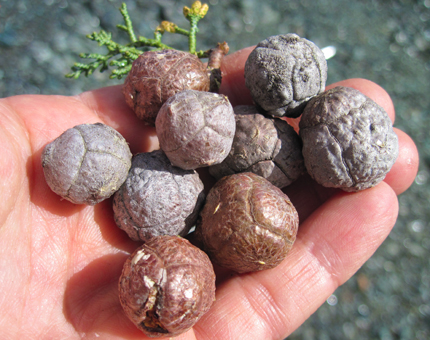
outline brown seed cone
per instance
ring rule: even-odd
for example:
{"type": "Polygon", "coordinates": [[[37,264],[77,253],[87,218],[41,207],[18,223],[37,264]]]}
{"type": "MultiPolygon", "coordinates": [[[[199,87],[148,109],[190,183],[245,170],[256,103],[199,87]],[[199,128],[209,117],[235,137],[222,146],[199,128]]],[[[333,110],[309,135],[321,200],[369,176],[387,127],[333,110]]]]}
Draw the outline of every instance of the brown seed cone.
{"type": "Polygon", "coordinates": [[[139,56],[133,63],[131,70],[126,79],[123,88],[123,92],[126,102],[134,111],[138,118],[142,120],[149,125],[154,125],[156,117],[160,108],[167,99],[176,93],[183,90],[190,89],[201,91],[209,91],[210,82],[207,69],[197,56],[190,53],[176,50],[162,50],[160,51],[148,51],[139,56]]]}
{"type": "Polygon", "coordinates": [[[298,214],[288,197],[278,188],[262,177],[250,172],[231,175],[221,178],[209,192],[204,208],[201,212],[196,231],[197,237],[202,243],[213,263],[240,273],[262,270],[275,267],[284,259],[295,241],[299,223],[298,214]]]}
{"type": "Polygon", "coordinates": [[[211,262],[206,254],[187,240],[177,236],[156,236],[147,242],[130,255],[125,264],[119,283],[120,302],[126,314],[135,325],[147,335],[153,337],[173,337],[187,331],[198,321],[200,317],[208,311],[215,299],[215,276],[211,262]]]}

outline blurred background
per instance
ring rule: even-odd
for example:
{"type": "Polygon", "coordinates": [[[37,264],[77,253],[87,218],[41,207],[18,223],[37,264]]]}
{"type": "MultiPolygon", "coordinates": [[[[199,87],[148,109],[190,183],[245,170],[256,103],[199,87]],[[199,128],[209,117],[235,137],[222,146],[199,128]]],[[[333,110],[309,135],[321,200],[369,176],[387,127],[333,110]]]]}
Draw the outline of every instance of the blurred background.
{"type": "MultiPolygon", "coordinates": [[[[206,17],[200,22],[197,49],[205,50],[225,40],[229,43],[231,52],[255,44],[269,36],[284,33],[296,33],[314,42],[321,48],[327,47],[335,54],[328,61],[328,83],[348,78],[360,77],[372,80],[384,87],[393,98],[397,114],[395,126],[407,132],[415,141],[419,149],[421,162],[419,172],[412,187],[400,197],[400,213],[395,228],[377,252],[352,278],[335,292],[289,339],[430,339],[430,169],[430,0],[376,0],[360,1],[338,0],[295,0],[283,1],[231,0],[227,1],[207,0],[210,8],[206,17]]],[[[126,33],[118,31],[115,26],[123,21],[119,11],[121,0],[0,0],[0,97],[24,94],[50,94],[73,95],[88,90],[124,82],[109,79],[109,72],[95,72],[92,77],[75,80],[65,79],[75,61],[86,62],[77,56],[82,52],[105,52],[96,43],[87,39],[85,35],[102,29],[112,32],[114,40],[124,44],[128,42],[126,33]]],[[[137,34],[152,38],[155,27],[163,20],[173,21],[183,28],[190,27],[182,15],[183,6],[190,6],[193,1],[159,1],[132,0],[126,1],[137,34]]],[[[187,49],[187,40],[183,36],[166,34],[162,41],[180,49],[187,49]]]]}

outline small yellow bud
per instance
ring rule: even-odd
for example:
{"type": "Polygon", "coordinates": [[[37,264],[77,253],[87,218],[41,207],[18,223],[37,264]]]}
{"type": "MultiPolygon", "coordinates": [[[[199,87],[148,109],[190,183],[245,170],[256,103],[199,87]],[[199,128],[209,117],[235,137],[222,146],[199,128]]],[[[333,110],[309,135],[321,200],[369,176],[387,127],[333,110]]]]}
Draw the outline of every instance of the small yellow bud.
{"type": "Polygon", "coordinates": [[[163,34],[165,30],[164,29],[162,25],[161,24],[157,26],[155,30],[157,32],[159,32],[163,34]]]}
{"type": "Polygon", "coordinates": [[[170,33],[175,33],[176,31],[177,25],[171,22],[167,21],[162,21],[161,24],[164,30],[170,33]]]}
{"type": "Polygon", "coordinates": [[[191,8],[192,12],[197,14],[200,10],[200,9],[202,6],[201,2],[200,1],[196,1],[192,4],[191,8]]]}
{"type": "Polygon", "coordinates": [[[200,9],[199,14],[202,18],[205,16],[208,11],[209,7],[207,4],[203,4],[200,9]]]}
{"type": "Polygon", "coordinates": [[[189,16],[187,15],[189,15],[191,11],[190,8],[189,8],[186,6],[184,6],[183,11],[184,16],[187,17],[189,16]]]}
{"type": "Polygon", "coordinates": [[[198,16],[201,18],[203,18],[206,14],[209,8],[210,7],[206,4],[202,4],[200,1],[196,1],[192,4],[191,8],[189,8],[186,6],[184,6],[183,11],[184,16],[188,18],[191,16],[198,16]]]}

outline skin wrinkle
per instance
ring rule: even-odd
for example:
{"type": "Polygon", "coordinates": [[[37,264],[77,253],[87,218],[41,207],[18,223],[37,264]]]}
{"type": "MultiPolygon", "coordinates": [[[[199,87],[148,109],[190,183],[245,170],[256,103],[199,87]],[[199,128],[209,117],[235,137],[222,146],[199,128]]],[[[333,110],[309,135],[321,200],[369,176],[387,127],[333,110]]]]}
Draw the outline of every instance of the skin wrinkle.
{"type": "MultiPolygon", "coordinates": [[[[39,244],[38,250],[33,249],[29,249],[29,267],[28,265],[29,272],[25,288],[26,292],[24,295],[28,297],[23,304],[21,315],[27,315],[34,312],[31,308],[31,300],[33,296],[46,294],[46,285],[42,284],[36,284],[32,283],[39,280],[36,278],[41,276],[41,271],[46,272],[46,268],[51,266],[51,263],[43,259],[43,253],[47,243],[49,248],[49,244],[53,239],[52,234],[46,227],[47,223],[39,223],[40,228],[38,229],[32,229],[28,232],[30,240],[29,245],[39,244]],[[42,239],[35,241],[34,233],[38,233],[40,239],[40,234],[45,234],[42,239]],[[39,232],[41,228],[43,231],[39,232]]],[[[39,306],[38,312],[43,314],[44,318],[48,312],[50,316],[55,313],[57,305],[52,303],[48,306],[43,304],[39,306]]],[[[64,280],[52,281],[54,275],[50,274],[46,278],[50,285],[55,284],[55,288],[62,287],[63,281],[64,280]]],[[[45,216],[40,216],[40,219],[44,222],[46,221],[45,216]]],[[[28,328],[25,326],[20,326],[20,329],[28,328]]],[[[44,334],[43,331],[39,334],[44,334]]]]}
{"type": "MultiPolygon", "coordinates": [[[[71,254],[75,253],[76,246],[74,245],[79,244],[78,232],[79,232],[77,228],[71,228],[67,225],[67,243],[66,247],[68,250],[67,254],[68,254],[66,261],[66,271],[67,275],[64,275],[64,285],[66,285],[67,281],[76,273],[76,269],[82,267],[82,263],[75,258],[71,254]],[[75,263],[76,268],[74,266],[75,263]]],[[[76,219],[80,219],[83,214],[79,212],[76,217],[76,219]]],[[[62,225],[62,220],[58,222],[62,225]]],[[[46,217],[50,218],[49,216],[46,217]]]]}
{"type": "MultiPolygon", "coordinates": [[[[229,308],[229,314],[225,313],[220,313],[217,309],[217,318],[207,326],[203,327],[198,323],[194,328],[196,335],[199,335],[199,339],[211,340],[216,339],[238,339],[235,336],[236,333],[235,326],[243,324],[240,319],[242,316],[240,303],[236,303],[229,308]]],[[[217,303],[220,305],[229,305],[231,301],[237,299],[237,295],[233,295],[229,293],[217,297],[217,303]]],[[[202,318],[206,324],[208,323],[207,318],[209,316],[205,315],[202,318]]]]}
{"type": "MultiPolygon", "coordinates": [[[[17,114],[15,110],[9,105],[4,105],[1,102],[1,106],[8,114],[13,116],[13,120],[7,115],[3,115],[2,118],[8,118],[9,122],[2,124],[3,131],[9,132],[7,138],[10,143],[7,143],[15,150],[17,150],[16,155],[20,155],[24,159],[28,159],[31,155],[35,153],[31,141],[29,128],[23,118],[17,114]],[[14,127],[19,126],[24,128],[18,130],[25,136],[19,141],[17,140],[22,136],[15,131],[10,134],[10,127],[14,127]],[[21,145],[24,138],[25,146],[21,145]],[[10,122],[14,120],[15,124],[10,122]]],[[[27,276],[20,279],[24,286],[21,298],[23,297],[26,300],[22,304],[21,312],[16,315],[27,315],[28,305],[31,300],[31,294],[29,293],[31,289],[32,268],[33,258],[31,249],[33,236],[32,235],[34,231],[30,228],[26,228],[23,225],[15,226],[19,230],[20,228],[21,237],[28,239],[28,242],[22,242],[27,245],[27,252],[28,256],[27,259],[29,272],[23,275],[27,276]]],[[[7,229],[6,225],[8,220],[16,210],[18,200],[23,193],[28,190],[29,193],[33,192],[36,184],[35,177],[35,165],[36,160],[32,158],[31,169],[27,171],[28,181],[25,176],[19,176],[18,180],[21,184],[14,187],[17,193],[10,205],[10,209],[3,218],[2,229],[7,229]]],[[[25,319],[22,318],[17,320],[18,325],[17,330],[22,330],[28,328],[25,319]]],[[[25,211],[25,216],[21,214],[24,220],[30,212],[30,207],[29,211],[25,211]]],[[[21,263],[20,267],[25,269],[25,264],[21,263]]],[[[17,331],[16,336],[22,332],[17,331]]],[[[30,202],[30,197],[25,201],[30,202]]],[[[13,173],[20,172],[19,170],[13,173]]]]}
{"type": "MultiPolygon", "coordinates": [[[[286,320],[280,323],[284,324],[294,324],[295,317],[300,314],[305,315],[311,314],[310,312],[299,307],[299,305],[309,306],[313,304],[308,301],[306,301],[302,304],[300,299],[294,299],[289,302],[288,312],[281,316],[286,320]]],[[[254,273],[239,275],[233,279],[238,282],[237,284],[240,292],[246,295],[246,291],[244,288],[247,284],[247,280],[249,279],[256,282],[265,276],[263,272],[258,273],[254,273]]],[[[251,328],[253,334],[260,334],[261,322],[256,321],[253,317],[245,320],[237,320],[243,326],[240,328],[248,330],[244,333],[249,333],[251,328]]],[[[314,269],[302,266],[302,262],[303,256],[296,257],[299,253],[295,252],[296,260],[292,256],[291,260],[297,262],[295,271],[306,278],[308,278],[308,275],[302,275],[304,271],[313,272],[320,274],[320,272],[314,269]]],[[[231,287],[228,292],[224,291],[220,292],[221,296],[218,300],[222,305],[225,299],[233,300],[238,299],[244,301],[235,289],[231,287]],[[230,297],[229,294],[235,294],[230,297]]],[[[297,276],[289,271],[283,271],[278,274],[284,278],[280,278],[280,280],[291,282],[286,284],[285,288],[287,291],[289,286],[296,286],[297,276]]],[[[272,298],[275,298],[274,289],[281,288],[276,285],[278,280],[274,280],[266,281],[262,279],[262,284],[272,298]],[[270,287],[273,283],[273,288],[270,287]]],[[[239,331],[234,333],[229,332],[227,337],[225,333],[220,334],[216,333],[217,337],[215,338],[230,339],[238,339],[237,334],[243,334],[239,331]]],[[[230,320],[228,321],[222,320],[218,324],[220,326],[213,326],[215,333],[219,327],[224,327],[223,322],[228,326],[230,320]]],[[[214,339],[214,334],[207,335],[207,339],[214,339]]],[[[264,334],[257,338],[261,339],[268,339],[264,334]]],[[[254,285],[247,290],[250,292],[254,292],[254,285]]],[[[276,337],[272,339],[280,339],[281,335],[276,337]]],[[[232,303],[234,307],[241,302],[237,303],[232,303]]],[[[273,330],[273,323],[269,325],[273,330]]],[[[259,300],[253,299],[257,304],[259,300]]],[[[281,334],[282,338],[286,336],[285,334],[281,334]]],[[[266,297],[267,301],[271,299],[267,296],[266,297]]],[[[307,287],[302,285],[304,290],[307,287]]],[[[301,295],[300,295],[300,297],[306,297],[301,295]]],[[[280,291],[282,295],[284,294],[280,291]]]]}
{"type": "MultiPolygon", "coordinates": [[[[93,304],[88,301],[94,300],[96,302],[100,297],[102,295],[106,294],[105,290],[107,286],[111,283],[116,283],[117,277],[101,287],[96,287],[90,292],[80,297],[80,302],[83,306],[79,304],[75,305],[75,309],[72,313],[76,319],[74,320],[73,324],[78,325],[85,329],[92,329],[96,328],[98,324],[101,324],[109,319],[114,315],[118,313],[118,305],[115,303],[110,303],[107,307],[105,303],[102,310],[96,315],[88,313],[89,312],[85,310],[84,306],[93,304]],[[100,318],[104,319],[102,322],[100,318]],[[108,312],[112,310],[114,312],[108,312]],[[78,310],[79,312],[75,311],[78,310]]],[[[89,334],[85,331],[79,334],[82,338],[82,334],[89,334]]]]}
{"type": "MultiPolygon", "coordinates": [[[[18,121],[17,123],[25,127],[24,129],[20,129],[20,133],[24,133],[25,137],[25,141],[28,142],[28,147],[31,151],[29,152],[34,155],[35,151],[32,146],[30,138],[30,133],[23,119],[17,115],[16,115],[14,110],[10,106],[4,105],[0,105],[0,111],[2,107],[6,109],[8,114],[13,114],[14,118],[18,121]]],[[[9,144],[17,150],[23,150],[27,149],[21,146],[18,148],[15,147],[21,142],[16,139],[19,138],[19,134],[15,131],[9,131],[11,126],[16,124],[11,123],[9,121],[2,124],[2,128],[4,132],[8,132],[7,137],[8,139],[14,142],[9,144]]],[[[8,116],[4,115],[0,118],[6,118],[11,121],[8,116]]],[[[18,155],[22,152],[17,152],[18,155]]]]}
{"type": "MultiPolygon", "coordinates": [[[[25,279],[21,281],[26,283],[24,286],[23,296],[25,300],[22,304],[21,312],[17,315],[27,315],[27,305],[31,299],[30,291],[31,287],[30,287],[33,275],[33,268],[34,258],[34,254],[32,250],[33,240],[33,236],[34,230],[31,228],[28,229],[25,234],[29,241],[27,245],[28,251],[27,249],[28,259],[28,272],[25,279]]],[[[25,324],[26,322],[22,318],[18,320],[19,324],[18,329],[23,330],[21,329],[26,329],[25,324]]]]}
{"type": "MultiPolygon", "coordinates": [[[[313,241],[316,237],[311,235],[312,231],[308,229],[305,234],[299,235],[299,243],[295,244],[296,249],[299,245],[304,248],[307,253],[313,257],[313,262],[317,263],[324,269],[332,283],[334,284],[333,291],[346,281],[341,276],[342,272],[347,272],[347,268],[344,268],[345,262],[345,255],[343,258],[339,255],[338,251],[346,252],[342,247],[338,248],[332,246],[336,241],[325,239],[323,235],[318,235],[318,243],[313,241]],[[319,258],[322,254],[324,262],[319,258]],[[330,261],[329,258],[335,258],[330,261]],[[328,254],[328,256],[323,254],[328,254]]],[[[386,214],[390,209],[385,202],[376,201],[367,203],[373,207],[377,203],[379,207],[372,216],[367,216],[365,221],[361,222],[361,229],[363,232],[359,233],[356,226],[350,226],[347,232],[336,236],[336,239],[341,238],[345,244],[351,243],[350,239],[357,238],[357,233],[363,238],[362,242],[369,242],[364,236],[364,231],[372,227],[372,229],[379,229],[379,226],[395,222],[390,222],[396,214],[386,214]],[[377,226],[371,221],[380,221],[377,226]]],[[[366,248],[372,249],[376,249],[379,244],[383,241],[381,237],[376,239],[371,245],[367,244],[366,248]]],[[[351,258],[357,258],[357,252],[361,252],[360,248],[350,249],[351,258]]],[[[368,210],[364,206],[358,213],[358,222],[368,210]]],[[[342,194],[342,197],[346,199],[357,194],[342,194]]],[[[356,263],[347,265],[356,268],[356,263]]],[[[310,223],[318,223],[318,221],[313,221],[310,223]]],[[[367,193],[363,192],[360,194],[364,195],[367,193]]],[[[354,221],[356,216],[352,216],[354,221]]],[[[375,201],[374,197],[370,200],[375,201]]],[[[319,218],[323,219],[324,215],[319,218]]],[[[350,205],[349,209],[353,209],[350,205]]]]}
{"type": "MultiPolygon", "coordinates": [[[[65,261],[66,267],[65,271],[67,275],[63,276],[64,283],[63,284],[64,287],[67,287],[67,282],[76,274],[78,266],[75,267],[74,264],[76,260],[73,255],[76,246],[75,245],[79,244],[77,235],[79,230],[76,228],[67,228],[68,235],[67,242],[65,249],[68,251],[64,253],[68,255],[67,256],[65,261]]],[[[80,213],[76,215],[81,215],[80,213]]],[[[79,313],[74,315],[79,315],[79,313]]]]}
{"type": "Polygon", "coordinates": [[[332,247],[331,247],[329,242],[323,238],[319,238],[317,243],[310,241],[304,242],[302,243],[304,247],[308,254],[312,256],[314,262],[317,263],[319,268],[323,268],[336,288],[340,286],[343,282],[340,276],[341,269],[334,270],[337,266],[333,263],[339,264],[342,263],[341,257],[337,251],[332,247]],[[325,255],[326,251],[320,249],[325,249],[327,248],[331,248],[330,257],[334,255],[336,259],[335,261],[330,261],[327,255],[325,255]],[[324,240],[324,246],[322,243],[324,240]],[[321,255],[322,259],[319,258],[321,255]],[[324,261],[321,260],[324,259],[324,261]]]}
{"type": "MultiPolygon", "coordinates": [[[[280,327],[273,327],[273,323],[279,324],[283,324],[288,318],[277,303],[276,300],[268,287],[262,283],[258,283],[258,280],[254,278],[252,274],[244,276],[239,276],[239,280],[251,280],[255,285],[252,286],[252,290],[244,288],[247,286],[239,283],[242,288],[243,296],[242,300],[250,307],[254,314],[259,320],[258,324],[264,323],[262,329],[269,330],[271,339],[277,339],[283,336],[280,334],[275,334],[273,329],[277,329],[280,327]]],[[[254,319],[252,323],[255,323],[254,319]]],[[[264,339],[269,339],[265,337],[264,339]]]]}
{"type": "Polygon", "coordinates": [[[92,113],[94,113],[98,120],[104,124],[109,125],[106,121],[106,120],[103,114],[101,114],[101,113],[97,107],[97,105],[93,105],[90,100],[84,97],[90,92],[83,92],[75,96],[68,97],[68,99],[69,99],[78,103],[90,109],[92,113]]]}
{"type": "MultiPolygon", "coordinates": [[[[338,267],[342,262],[341,256],[339,254],[336,248],[331,246],[331,241],[326,239],[324,234],[320,234],[318,238],[318,243],[308,239],[301,242],[306,252],[313,257],[314,262],[316,262],[320,268],[324,268],[325,271],[329,276],[331,280],[335,285],[335,287],[340,286],[343,282],[340,277],[340,272],[342,272],[342,269],[333,269],[338,267]],[[327,255],[327,249],[330,249],[329,256],[335,258],[335,260],[330,261],[327,255]],[[322,255],[322,259],[318,258],[322,255]]],[[[345,235],[339,236],[345,238],[345,235]]]]}
{"type": "MultiPolygon", "coordinates": [[[[314,255],[307,251],[305,242],[299,237],[295,243],[290,256],[289,260],[294,263],[292,267],[289,271],[282,272],[282,276],[286,278],[287,282],[285,286],[286,290],[290,289],[297,288],[296,298],[288,300],[288,315],[302,315],[297,318],[307,319],[319,306],[315,307],[315,301],[311,300],[316,297],[313,294],[310,298],[304,294],[298,293],[311,289],[319,289],[314,287],[320,287],[325,290],[322,286],[329,284],[330,286],[329,290],[333,291],[340,286],[338,282],[334,281],[330,275],[326,275],[327,271],[321,270],[321,266],[318,261],[314,261],[314,255]]],[[[295,323],[294,317],[291,317],[288,323],[294,325],[295,323]]],[[[323,298],[325,300],[329,295],[323,298]]],[[[294,329],[290,329],[291,333],[294,329]]]]}
{"type": "MultiPolygon", "coordinates": [[[[9,127],[17,125],[18,126],[25,127],[24,129],[20,129],[25,135],[25,140],[28,141],[31,150],[33,154],[35,150],[32,148],[30,135],[30,130],[27,125],[24,119],[19,115],[18,115],[16,110],[10,105],[3,104],[3,100],[1,103],[0,101],[0,112],[3,112],[3,107],[7,113],[7,114],[3,115],[4,118],[8,118],[9,119],[9,115],[13,115],[13,119],[9,120],[13,120],[18,124],[10,124],[10,122],[6,123],[8,124],[3,124],[2,129],[3,127],[3,131],[9,131],[9,127]]],[[[9,136],[14,140],[15,144],[19,144],[17,142],[16,136],[19,134],[10,133],[9,136]]],[[[9,100],[5,97],[5,101],[9,100]]]]}
{"type": "MultiPolygon", "coordinates": [[[[259,335],[266,332],[265,328],[267,324],[261,318],[257,318],[247,317],[245,320],[242,316],[239,321],[241,325],[241,330],[234,332],[234,338],[232,335],[231,339],[247,339],[249,338],[242,335],[249,333],[249,329],[253,329],[253,336],[264,339],[264,337],[260,337],[259,335]],[[237,335],[240,334],[240,336],[237,335]]],[[[239,307],[246,310],[251,309],[249,305],[249,299],[243,295],[238,302],[239,307]]]]}
{"type": "MultiPolygon", "coordinates": [[[[25,152],[21,157],[28,159],[28,153],[24,151],[29,149],[33,155],[34,151],[30,139],[30,134],[27,126],[22,118],[18,116],[11,106],[1,103],[0,108],[4,108],[7,113],[13,116],[18,123],[25,127],[24,129],[19,129],[19,131],[25,135],[26,146],[18,146],[19,144],[18,139],[20,134],[15,131],[10,131],[10,127],[16,125],[10,122],[11,118],[6,115],[2,115],[0,118],[6,118],[9,120],[2,124],[1,119],[0,122],[4,132],[8,132],[6,138],[12,142],[8,144],[12,147],[10,149],[17,150],[12,154],[16,155],[20,155],[25,152]]],[[[0,230],[6,225],[6,222],[14,211],[18,199],[24,188],[28,187],[30,193],[33,192],[36,183],[35,178],[35,172],[34,172],[36,161],[34,158],[32,161],[32,169],[28,173],[29,179],[28,183],[25,179],[25,176],[21,176],[17,175],[18,171],[12,171],[10,175],[14,175],[14,179],[13,183],[16,183],[15,188],[18,192],[16,195],[9,195],[9,197],[13,197],[12,202],[9,203],[8,208],[3,211],[6,215],[1,216],[2,222],[0,230]]],[[[12,166],[16,165],[20,162],[14,160],[12,166]]],[[[3,201],[7,201],[5,196],[3,201]]],[[[10,193],[13,191],[9,190],[7,191],[10,193]]],[[[9,182],[7,186],[11,186],[9,182]]]]}

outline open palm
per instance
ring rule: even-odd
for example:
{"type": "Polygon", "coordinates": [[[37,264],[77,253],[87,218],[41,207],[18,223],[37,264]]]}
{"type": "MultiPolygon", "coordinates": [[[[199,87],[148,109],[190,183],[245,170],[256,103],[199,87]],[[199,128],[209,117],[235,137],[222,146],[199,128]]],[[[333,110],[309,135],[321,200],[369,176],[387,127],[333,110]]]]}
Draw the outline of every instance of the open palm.
{"type": "MultiPolygon", "coordinates": [[[[76,97],[52,96],[17,96],[0,100],[0,170],[2,203],[0,207],[0,284],[0,328],[3,339],[63,339],[86,338],[119,339],[140,339],[145,337],[126,317],[121,308],[118,297],[117,284],[125,258],[140,244],[130,240],[114,223],[110,199],[93,207],[73,204],[60,198],[49,189],[44,179],[40,158],[43,147],[67,129],[79,124],[102,122],[118,130],[127,140],[133,153],[148,151],[158,147],[154,129],[144,126],[126,106],[119,85],[84,93],[76,97]]],[[[296,243],[284,262],[274,269],[241,275],[218,271],[217,299],[212,308],[193,329],[178,338],[187,339],[283,339],[303,323],[326,299],[336,288],[354,274],[363,263],[371,256],[393,227],[398,213],[397,195],[407,189],[413,181],[418,165],[417,149],[411,139],[401,131],[396,130],[400,143],[400,156],[385,181],[371,189],[356,193],[346,193],[317,186],[308,176],[304,176],[285,190],[299,211],[301,223],[296,243]]],[[[233,105],[251,103],[243,78],[243,65],[251,49],[247,48],[227,57],[221,92],[227,94],[233,105]]],[[[355,87],[382,105],[394,120],[394,111],[390,98],[379,86],[368,81],[356,79],[342,82],[342,85],[355,87]]]]}

